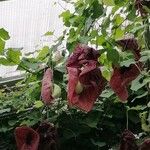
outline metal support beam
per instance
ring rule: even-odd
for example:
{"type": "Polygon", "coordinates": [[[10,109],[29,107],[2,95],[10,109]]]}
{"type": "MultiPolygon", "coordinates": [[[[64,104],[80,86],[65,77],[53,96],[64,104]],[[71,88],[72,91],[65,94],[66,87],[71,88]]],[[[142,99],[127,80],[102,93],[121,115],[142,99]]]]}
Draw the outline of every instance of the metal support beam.
{"type": "Polygon", "coordinates": [[[0,78],[0,89],[4,87],[6,85],[10,87],[11,86],[15,85],[15,83],[17,83],[19,81],[24,79],[25,75],[26,74],[21,74],[23,75],[14,76],[6,78],[0,78]]]}
{"type": "Polygon", "coordinates": [[[8,0],[0,0],[0,2],[6,1],[10,1],[8,0]]]}

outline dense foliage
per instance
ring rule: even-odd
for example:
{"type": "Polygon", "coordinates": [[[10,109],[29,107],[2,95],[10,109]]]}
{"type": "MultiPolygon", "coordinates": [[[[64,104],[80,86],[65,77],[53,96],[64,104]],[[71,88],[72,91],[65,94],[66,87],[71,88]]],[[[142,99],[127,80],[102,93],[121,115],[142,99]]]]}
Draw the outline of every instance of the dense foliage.
{"type": "MultiPolygon", "coordinates": [[[[19,82],[14,86],[9,87],[7,86],[0,91],[0,149],[15,149],[14,129],[21,125],[26,125],[35,129],[40,123],[46,120],[55,125],[58,129],[59,141],[59,147],[63,150],[78,150],[82,149],[91,150],[107,150],[111,148],[115,150],[118,149],[122,132],[127,128],[136,135],[136,142],[139,143],[149,136],[150,130],[150,59],[150,42],[149,19],[150,5],[147,1],[133,0],[79,0],[76,2],[63,0],[75,9],[71,10],[64,10],[60,16],[64,23],[65,29],[62,36],[59,37],[51,47],[46,46],[35,52],[36,58],[29,54],[24,56],[18,49],[5,49],[5,42],[10,38],[8,33],[2,27],[0,30],[0,64],[5,65],[18,65],[17,69],[27,71],[24,79],[19,82]],[[68,78],[68,65],[66,71],[66,65],[68,61],[68,52],[72,56],[78,43],[86,44],[101,53],[95,63],[100,64],[101,68],[102,77],[105,81],[105,86],[102,92],[97,99],[94,104],[91,111],[86,109],[80,110],[81,107],[69,107],[67,100],[68,86],[67,88],[68,78]],[[47,68],[51,68],[53,72],[53,77],[52,81],[57,87],[55,91],[56,98],[51,98],[52,103],[48,104],[41,100],[44,96],[41,92],[43,76],[47,68]],[[129,71],[127,80],[124,88],[128,91],[128,96],[120,96],[115,89],[112,82],[112,77],[115,67],[125,68],[125,72],[130,66],[134,71],[129,71]],[[117,42],[125,39],[136,39],[138,46],[133,42],[122,45],[117,42]],[[140,49],[139,55],[138,59],[135,54],[130,51],[125,51],[121,49],[140,49]],[[135,75],[135,66],[139,73],[135,75]],[[61,46],[62,50],[58,51],[61,46]],[[143,66],[139,65],[139,61],[143,66]],[[127,99],[126,103],[123,102],[127,99]]],[[[53,32],[49,31],[44,36],[55,36],[53,32]]],[[[118,76],[114,80],[116,85],[119,82],[118,79],[123,77],[118,76]]],[[[77,60],[75,65],[78,65],[77,60]]],[[[51,87],[48,85],[48,89],[51,87]]]]}

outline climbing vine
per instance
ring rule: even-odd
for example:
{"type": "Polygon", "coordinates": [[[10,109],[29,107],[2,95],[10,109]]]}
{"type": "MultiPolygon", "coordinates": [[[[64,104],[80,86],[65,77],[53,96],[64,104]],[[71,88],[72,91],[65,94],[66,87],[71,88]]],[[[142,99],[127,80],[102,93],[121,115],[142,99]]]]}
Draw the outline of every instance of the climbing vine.
{"type": "MultiPolygon", "coordinates": [[[[65,28],[62,34],[51,47],[45,46],[35,52],[36,57],[22,56],[21,52],[17,49],[5,49],[5,42],[10,38],[8,32],[1,28],[0,31],[0,64],[5,65],[17,65],[19,70],[26,71],[25,78],[13,86],[1,89],[0,96],[0,119],[2,123],[0,126],[0,136],[5,137],[0,142],[3,149],[10,146],[10,142],[13,150],[15,144],[14,135],[14,129],[19,126],[24,125],[29,126],[25,128],[16,128],[15,133],[16,140],[19,144],[19,136],[18,132],[29,131],[37,137],[34,143],[40,143],[39,136],[43,138],[40,129],[48,125],[48,131],[55,127],[54,139],[57,148],[64,150],[75,150],[79,149],[96,150],[100,149],[105,150],[112,148],[114,150],[128,146],[123,139],[129,136],[132,142],[132,146],[136,149],[143,146],[141,142],[150,135],[150,74],[149,70],[150,66],[150,45],[149,22],[150,2],[145,0],[84,0],[72,1],[64,0],[72,9],[65,9],[59,16],[62,20],[65,28]],[[57,134],[55,131],[57,127],[57,134]],[[121,138],[121,145],[119,145],[121,138]]],[[[55,36],[55,32],[48,31],[44,36],[55,36]]]]}

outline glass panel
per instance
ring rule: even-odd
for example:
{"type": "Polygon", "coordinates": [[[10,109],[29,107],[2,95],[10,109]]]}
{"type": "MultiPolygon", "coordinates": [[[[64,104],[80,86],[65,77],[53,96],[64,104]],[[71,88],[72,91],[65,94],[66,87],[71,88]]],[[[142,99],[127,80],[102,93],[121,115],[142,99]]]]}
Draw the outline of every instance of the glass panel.
{"type": "MultiPolygon", "coordinates": [[[[6,48],[12,47],[15,48],[23,48],[22,52],[25,53],[32,52],[38,48],[44,45],[50,44],[53,42],[54,38],[45,38],[41,36],[48,31],[55,31],[55,35],[58,36],[60,35],[63,29],[63,24],[58,15],[62,12],[63,8],[63,7],[67,7],[64,2],[60,0],[59,4],[54,4],[55,0],[8,0],[10,1],[6,1],[0,2],[0,28],[5,28],[9,33],[11,38],[7,41],[6,46],[6,48]]],[[[0,65],[0,77],[10,76],[7,74],[13,75],[15,70],[16,70],[16,66],[14,67],[5,67],[0,65]]]]}

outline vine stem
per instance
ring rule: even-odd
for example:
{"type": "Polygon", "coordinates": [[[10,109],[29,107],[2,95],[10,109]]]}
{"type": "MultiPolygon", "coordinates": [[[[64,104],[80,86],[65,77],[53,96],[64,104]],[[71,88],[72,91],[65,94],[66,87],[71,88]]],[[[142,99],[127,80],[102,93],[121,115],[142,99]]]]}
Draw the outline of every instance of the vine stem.
{"type": "Polygon", "coordinates": [[[128,112],[128,108],[126,104],[126,129],[128,129],[129,125],[129,119],[128,112]]]}
{"type": "Polygon", "coordinates": [[[46,119],[50,118],[49,117],[49,110],[48,112],[49,109],[47,105],[46,107],[46,119]]]}
{"type": "MultiPolygon", "coordinates": [[[[150,30],[149,26],[146,26],[144,36],[145,47],[149,50],[150,50],[150,30]]],[[[150,91],[149,82],[146,87],[147,87],[148,94],[147,97],[147,102],[149,99],[150,95],[150,91]]],[[[150,68],[150,60],[148,59],[146,63],[147,68],[147,72],[149,72],[150,68]]],[[[144,19],[146,20],[144,22],[143,20],[143,25],[148,24],[149,24],[149,20],[148,17],[144,19]]]]}

